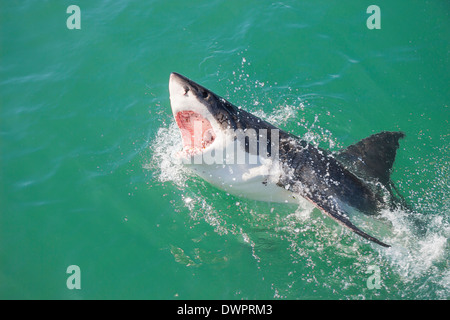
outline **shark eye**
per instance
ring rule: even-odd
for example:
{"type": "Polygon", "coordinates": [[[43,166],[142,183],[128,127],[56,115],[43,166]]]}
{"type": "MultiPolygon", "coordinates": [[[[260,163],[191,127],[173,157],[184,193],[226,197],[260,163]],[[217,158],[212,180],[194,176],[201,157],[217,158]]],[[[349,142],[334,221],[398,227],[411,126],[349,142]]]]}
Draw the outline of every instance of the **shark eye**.
{"type": "Polygon", "coordinates": [[[189,91],[189,87],[187,86],[185,86],[183,87],[184,91],[184,95],[186,95],[189,91]]]}
{"type": "Polygon", "coordinates": [[[201,90],[201,93],[200,91],[202,98],[207,99],[209,96],[209,92],[205,90],[201,90]]]}

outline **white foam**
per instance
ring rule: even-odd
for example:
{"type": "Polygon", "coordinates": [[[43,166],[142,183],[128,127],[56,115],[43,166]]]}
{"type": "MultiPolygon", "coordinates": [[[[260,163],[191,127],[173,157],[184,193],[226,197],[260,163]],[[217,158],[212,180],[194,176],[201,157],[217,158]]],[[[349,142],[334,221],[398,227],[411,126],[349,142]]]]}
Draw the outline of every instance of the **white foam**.
{"type": "Polygon", "coordinates": [[[182,164],[177,155],[182,149],[183,145],[180,132],[174,120],[167,129],[165,126],[159,129],[156,136],[150,145],[153,155],[150,163],[145,166],[146,168],[154,170],[157,173],[158,181],[162,182],[166,182],[170,181],[175,183],[178,187],[184,187],[189,172],[182,164]]]}
{"type": "MultiPolygon", "coordinates": [[[[441,298],[447,298],[450,291],[450,284],[448,277],[448,272],[436,266],[443,264],[448,264],[448,245],[449,225],[443,221],[441,216],[428,217],[416,212],[407,212],[399,210],[395,211],[384,211],[382,215],[392,223],[393,236],[388,240],[392,247],[387,250],[380,250],[380,254],[386,258],[401,277],[404,283],[411,283],[411,284],[423,282],[421,279],[428,278],[427,283],[434,286],[441,288],[441,298]],[[416,215],[416,219],[425,224],[428,230],[425,235],[417,234],[416,228],[412,220],[410,215],[416,215]]],[[[426,293],[425,288],[421,288],[425,290],[422,294],[426,293]]]]}

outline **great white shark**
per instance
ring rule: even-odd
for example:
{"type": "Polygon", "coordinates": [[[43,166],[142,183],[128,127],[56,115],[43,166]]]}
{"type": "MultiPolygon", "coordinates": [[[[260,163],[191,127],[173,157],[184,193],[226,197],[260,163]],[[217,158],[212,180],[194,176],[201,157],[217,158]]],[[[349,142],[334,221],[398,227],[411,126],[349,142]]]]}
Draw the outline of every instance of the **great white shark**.
{"type": "Polygon", "coordinates": [[[288,132],[282,130],[233,104],[193,81],[177,73],[171,73],[169,83],[170,100],[173,115],[180,130],[184,149],[178,153],[178,157],[193,169],[195,173],[213,185],[235,195],[261,201],[288,202],[296,203],[306,200],[339,223],[366,239],[385,247],[390,246],[363,231],[350,221],[351,213],[355,210],[368,215],[375,215],[383,209],[390,209],[400,206],[402,201],[398,195],[390,175],[400,140],[405,135],[401,132],[383,132],[373,135],[337,152],[331,152],[320,148],[288,132]]]}

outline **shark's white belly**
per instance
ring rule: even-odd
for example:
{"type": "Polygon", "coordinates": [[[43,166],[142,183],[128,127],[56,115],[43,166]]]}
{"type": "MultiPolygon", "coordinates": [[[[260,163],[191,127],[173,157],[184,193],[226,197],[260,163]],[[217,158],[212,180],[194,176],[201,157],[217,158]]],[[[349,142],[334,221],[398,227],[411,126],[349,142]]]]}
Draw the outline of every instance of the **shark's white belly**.
{"type": "Polygon", "coordinates": [[[214,164],[212,165],[193,165],[189,166],[195,171],[195,173],[213,185],[233,195],[259,201],[287,203],[298,203],[298,197],[291,192],[282,187],[278,186],[276,182],[278,178],[275,173],[268,173],[266,166],[260,165],[249,166],[248,164],[244,165],[234,164],[214,164]]]}
{"type": "Polygon", "coordinates": [[[187,162],[189,167],[199,176],[213,185],[227,192],[236,196],[259,201],[287,203],[298,203],[298,197],[283,187],[276,185],[282,173],[278,162],[274,162],[272,158],[262,158],[259,156],[246,153],[242,144],[236,140],[228,139],[225,134],[221,143],[216,142],[216,146],[214,150],[218,156],[216,157],[212,156],[212,150],[203,153],[196,159],[192,158],[187,162]],[[239,158],[239,155],[245,155],[246,158],[239,158]]]}

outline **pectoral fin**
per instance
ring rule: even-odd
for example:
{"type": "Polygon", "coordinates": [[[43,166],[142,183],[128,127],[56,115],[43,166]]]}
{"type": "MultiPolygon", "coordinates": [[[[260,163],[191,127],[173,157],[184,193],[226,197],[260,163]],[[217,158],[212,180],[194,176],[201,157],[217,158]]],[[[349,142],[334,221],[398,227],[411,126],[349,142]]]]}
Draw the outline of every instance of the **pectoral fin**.
{"type": "Polygon", "coordinates": [[[314,199],[308,199],[315,204],[315,206],[322,210],[326,214],[335,220],[342,225],[348,228],[357,234],[364,238],[384,247],[389,247],[391,246],[366,233],[358,228],[351,222],[335,200],[331,199],[327,199],[321,202],[320,199],[312,200],[314,199]]]}

